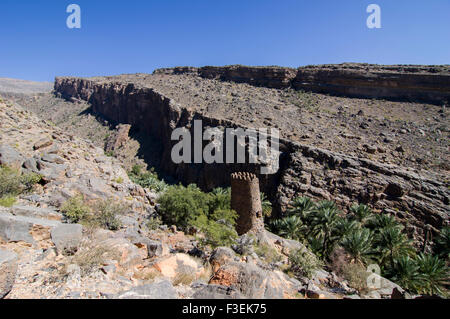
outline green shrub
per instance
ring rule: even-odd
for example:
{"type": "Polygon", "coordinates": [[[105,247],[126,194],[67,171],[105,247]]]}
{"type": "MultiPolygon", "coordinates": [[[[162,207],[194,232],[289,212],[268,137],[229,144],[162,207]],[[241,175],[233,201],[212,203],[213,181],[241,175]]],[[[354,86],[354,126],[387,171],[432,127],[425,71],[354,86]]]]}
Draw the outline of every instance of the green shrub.
{"type": "Polygon", "coordinates": [[[187,229],[197,218],[204,215],[207,216],[209,212],[209,195],[203,192],[195,185],[190,185],[187,187],[180,185],[169,187],[167,191],[159,198],[160,210],[163,219],[167,224],[174,225],[183,229],[187,229]]]}
{"type": "Polygon", "coordinates": [[[0,198],[0,206],[7,207],[11,207],[15,204],[17,200],[16,197],[9,195],[5,196],[0,198]]]}
{"type": "Polygon", "coordinates": [[[222,188],[215,188],[210,194],[209,192],[210,198],[208,199],[209,205],[209,212],[213,212],[217,210],[230,210],[231,208],[231,188],[224,189],[222,188]]]}
{"type": "Polygon", "coordinates": [[[98,200],[89,204],[86,203],[82,195],[78,195],[71,198],[64,203],[61,208],[61,211],[70,223],[80,223],[86,226],[94,228],[102,228],[110,230],[118,230],[121,226],[121,222],[118,216],[124,214],[128,208],[128,206],[124,204],[114,202],[114,200],[98,200]]]}
{"type": "Polygon", "coordinates": [[[218,209],[209,215],[209,219],[216,221],[220,221],[221,222],[229,225],[230,226],[234,226],[238,217],[237,213],[233,210],[229,209],[218,209]]]}
{"type": "MultiPolygon", "coordinates": [[[[202,245],[209,245],[214,248],[224,246],[229,246],[234,243],[238,236],[234,228],[234,223],[230,224],[226,222],[222,222],[221,220],[217,221],[208,218],[206,215],[202,214],[203,215],[198,216],[196,220],[191,223],[191,225],[197,227],[205,236],[202,240],[202,245]]],[[[228,221],[234,217],[227,217],[228,221]]],[[[232,210],[229,214],[233,214],[232,210]]]]}
{"type": "Polygon", "coordinates": [[[312,253],[308,251],[297,250],[290,253],[289,257],[289,261],[291,265],[291,269],[296,276],[311,278],[315,272],[323,267],[323,263],[312,253]]]}
{"type": "Polygon", "coordinates": [[[175,225],[181,229],[186,230],[191,227],[195,227],[205,236],[202,240],[202,244],[214,247],[231,245],[237,237],[234,227],[237,216],[236,212],[230,209],[230,202],[231,198],[230,189],[222,189],[218,188],[210,193],[204,193],[195,185],[190,185],[186,187],[180,185],[169,187],[165,193],[159,198],[160,212],[163,218],[164,222],[170,225],[175,225]]]}
{"type": "Polygon", "coordinates": [[[159,216],[157,217],[150,217],[150,218],[146,225],[149,230],[157,230],[163,223],[160,217],[159,216]]]}
{"type": "Polygon", "coordinates": [[[435,243],[434,250],[440,257],[448,259],[450,256],[450,227],[448,226],[443,228],[440,232],[439,236],[435,239],[435,243]]]}
{"type": "Polygon", "coordinates": [[[40,183],[42,179],[42,176],[38,174],[34,173],[26,173],[28,174],[23,174],[21,177],[21,183],[23,187],[22,192],[30,192],[36,184],[40,183]]]}
{"type": "Polygon", "coordinates": [[[264,259],[267,263],[275,263],[281,261],[282,257],[275,248],[268,246],[270,245],[264,244],[259,244],[255,246],[254,247],[254,251],[259,257],[264,259]]]}
{"type": "Polygon", "coordinates": [[[130,174],[137,176],[140,176],[142,172],[142,166],[135,164],[137,165],[133,165],[132,170],[131,168],[130,174]]]}
{"type": "Polygon", "coordinates": [[[12,169],[1,165],[0,170],[0,198],[9,195],[15,196],[21,193],[23,188],[21,181],[21,177],[18,171],[12,169]]]}
{"type": "Polygon", "coordinates": [[[98,227],[110,230],[117,230],[122,226],[120,219],[118,219],[118,215],[122,215],[127,211],[127,206],[119,203],[116,203],[110,200],[103,200],[95,203],[92,210],[87,219],[88,220],[93,222],[98,227]]]}
{"type": "Polygon", "coordinates": [[[91,212],[91,208],[85,204],[83,195],[78,195],[69,199],[62,205],[61,210],[64,216],[68,219],[70,223],[78,223],[82,220],[86,218],[91,212]]]}
{"type": "Polygon", "coordinates": [[[40,182],[41,176],[37,174],[33,173],[22,174],[22,176],[18,171],[5,166],[0,166],[0,206],[10,207],[13,206],[16,201],[16,197],[22,193],[31,191],[33,187],[36,183],[40,182]]]}
{"type": "Polygon", "coordinates": [[[164,192],[167,188],[167,184],[163,181],[158,179],[158,175],[152,170],[148,171],[143,169],[140,165],[134,165],[132,169],[128,174],[130,179],[135,183],[139,185],[144,188],[147,188],[156,192],[164,192]]]}

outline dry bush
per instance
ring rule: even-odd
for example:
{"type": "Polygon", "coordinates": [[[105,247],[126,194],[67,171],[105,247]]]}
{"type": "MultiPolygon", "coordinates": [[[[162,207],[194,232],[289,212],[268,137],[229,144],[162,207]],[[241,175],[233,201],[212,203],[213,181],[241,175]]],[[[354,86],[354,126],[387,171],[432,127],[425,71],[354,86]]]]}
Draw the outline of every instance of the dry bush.
{"type": "Polygon", "coordinates": [[[174,286],[180,285],[184,285],[188,286],[193,283],[192,282],[196,280],[197,276],[196,275],[193,271],[191,267],[184,267],[182,266],[177,268],[177,273],[172,282],[174,286]]]}
{"type": "Polygon", "coordinates": [[[349,255],[343,248],[339,247],[334,249],[331,253],[329,257],[330,263],[328,264],[329,268],[337,274],[340,275],[342,274],[344,266],[348,265],[351,261],[351,257],[349,255]]]}
{"type": "Polygon", "coordinates": [[[351,257],[343,248],[339,247],[339,248],[334,249],[329,258],[330,262],[328,265],[332,271],[333,271],[340,277],[348,281],[349,285],[353,288],[364,294],[369,291],[367,285],[367,279],[370,274],[362,264],[353,262],[351,257]]]}
{"type": "Polygon", "coordinates": [[[208,262],[206,262],[203,267],[204,267],[204,271],[201,274],[198,279],[205,282],[209,282],[213,275],[213,269],[212,265],[208,262]]]}
{"type": "Polygon", "coordinates": [[[275,248],[268,246],[270,245],[264,244],[259,244],[254,246],[254,251],[259,257],[264,259],[267,263],[274,263],[278,262],[282,260],[282,257],[275,248]]]}
{"type": "Polygon", "coordinates": [[[303,250],[297,250],[290,253],[289,258],[290,266],[290,270],[297,276],[306,277],[311,279],[315,271],[320,270],[323,266],[322,261],[315,255],[311,252],[306,250],[302,251],[303,250]]]}
{"type": "Polygon", "coordinates": [[[193,280],[194,282],[196,278],[195,274],[182,272],[183,273],[178,273],[173,280],[173,285],[175,286],[180,285],[184,285],[188,286],[192,284],[193,280]]]}
{"type": "Polygon", "coordinates": [[[369,292],[369,289],[367,285],[367,279],[370,274],[362,264],[356,263],[351,263],[344,266],[342,270],[342,275],[344,279],[348,281],[349,285],[360,293],[364,294],[369,292]]]}
{"type": "Polygon", "coordinates": [[[62,213],[68,218],[71,223],[80,223],[89,228],[102,228],[110,230],[118,230],[121,226],[121,222],[117,216],[124,215],[129,208],[128,204],[118,203],[111,199],[107,200],[98,200],[88,203],[81,194],[71,198],[64,203],[61,209],[62,213]]]}
{"type": "Polygon", "coordinates": [[[161,276],[161,273],[157,270],[154,268],[146,268],[142,270],[141,271],[135,272],[133,277],[139,280],[146,281],[152,281],[156,278],[161,276]]]}
{"type": "Polygon", "coordinates": [[[70,258],[70,264],[76,264],[80,267],[82,276],[86,276],[98,269],[100,266],[104,265],[107,260],[120,260],[120,254],[116,251],[109,248],[93,244],[86,241],[80,248],[75,255],[70,258]]]}

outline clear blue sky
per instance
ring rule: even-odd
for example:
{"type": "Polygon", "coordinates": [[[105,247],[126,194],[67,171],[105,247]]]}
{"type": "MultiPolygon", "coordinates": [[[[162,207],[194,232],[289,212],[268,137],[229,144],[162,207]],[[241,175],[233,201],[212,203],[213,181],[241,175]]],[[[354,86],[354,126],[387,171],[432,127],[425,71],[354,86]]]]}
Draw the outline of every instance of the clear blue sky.
{"type": "Polygon", "coordinates": [[[142,72],[151,72],[156,68],[183,65],[193,66],[239,64],[252,65],[277,65],[294,67],[311,64],[362,62],[386,64],[450,64],[450,0],[213,0],[68,0],[0,0],[0,77],[8,77],[44,81],[53,81],[54,77],[61,75],[87,76],[142,72]],[[66,28],[66,7],[72,3],[80,4],[82,11],[82,27],[79,31],[66,28]],[[382,29],[367,29],[366,24],[366,7],[372,3],[380,4],[382,11],[382,29]]]}

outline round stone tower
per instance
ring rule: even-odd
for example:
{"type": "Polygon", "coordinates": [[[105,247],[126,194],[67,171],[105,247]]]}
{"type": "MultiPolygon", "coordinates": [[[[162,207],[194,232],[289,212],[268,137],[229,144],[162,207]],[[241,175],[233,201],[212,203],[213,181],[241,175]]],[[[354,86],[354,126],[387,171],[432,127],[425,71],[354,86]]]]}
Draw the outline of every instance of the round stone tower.
{"type": "Polygon", "coordinates": [[[248,172],[239,172],[231,174],[231,208],[237,212],[238,216],[236,227],[236,231],[240,235],[251,232],[252,233],[257,233],[264,230],[264,225],[261,202],[259,185],[259,181],[256,175],[248,172]]]}

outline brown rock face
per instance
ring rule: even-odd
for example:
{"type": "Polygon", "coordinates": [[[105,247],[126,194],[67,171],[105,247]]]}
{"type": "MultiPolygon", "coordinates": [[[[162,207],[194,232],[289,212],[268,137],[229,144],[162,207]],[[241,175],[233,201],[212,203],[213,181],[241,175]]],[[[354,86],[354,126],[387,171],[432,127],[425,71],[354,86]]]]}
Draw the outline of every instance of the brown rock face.
{"type": "Polygon", "coordinates": [[[126,125],[128,124],[122,125],[118,125],[116,133],[110,136],[106,143],[105,151],[110,152],[122,147],[128,142],[129,138],[129,132],[131,128],[131,125],[126,125]]]}
{"type": "Polygon", "coordinates": [[[352,63],[345,63],[337,65],[322,65],[301,67],[297,69],[282,67],[252,67],[237,65],[220,67],[208,66],[200,68],[182,67],[156,70],[155,73],[174,74],[195,74],[204,78],[235,82],[280,89],[292,87],[297,90],[306,90],[321,93],[336,95],[342,95],[350,97],[381,98],[395,100],[415,100],[435,104],[450,103],[450,71],[448,66],[427,66],[389,65],[391,66],[352,63]]]}
{"type": "Polygon", "coordinates": [[[242,172],[232,174],[231,179],[231,206],[239,215],[236,226],[236,229],[239,235],[242,235],[249,232],[256,233],[264,229],[261,201],[260,198],[259,179],[254,174],[242,172]]]}

